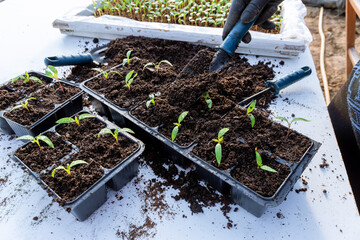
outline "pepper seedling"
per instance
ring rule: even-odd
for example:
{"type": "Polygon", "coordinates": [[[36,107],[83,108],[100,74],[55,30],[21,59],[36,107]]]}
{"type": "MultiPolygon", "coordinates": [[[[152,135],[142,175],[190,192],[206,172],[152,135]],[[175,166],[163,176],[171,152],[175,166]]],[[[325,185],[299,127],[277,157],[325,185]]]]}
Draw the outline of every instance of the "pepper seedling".
{"type": "Polygon", "coordinates": [[[212,101],[208,92],[207,91],[204,95],[204,97],[209,109],[213,108],[212,107],[213,102],[212,101]]]}
{"type": "Polygon", "coordinates": [[[20,79],[24,80],[24,83],[27,83],[31,81],[29,80],[35,81],[41,84],[43,84],[43,83],[38,77],[32,76],[29,75],[28,72],[24,72],[26,73],[23,75],[18,76],[12,79],[11,83],[13,83],[18,80],[20,79]]]}
{"type": "Polygon", "coordinates": [[[177,123],[173,123],[175,126],[172,131],[172,141],[174,142],[175,139],[178,133],[179,129],[179,128],[181,125],[181,123],[186,116],[187,116],[188,112],[189,111],[184,111],[186,112],[181,113],[178,118],[178,122],[177,123]]]}
{"type": "Polygon", "coordinates": [[[218,139],[213,139],[214,142],[218,142],[217,143],[215,147],[215,154],[218,165],[220,165],[222,158],[222,148],[221,143],[223,139],[224,134],[228,131],[229,131],[229,128],[222,128],[218,133],[218,139]]]}
{"type": "Polygon", "coordinates": [[[65,93],[65,92],[62,86],[58,76],[58,72],[56,68],[54,66],[50,65],[46,66],[48,67],[45,71],[46,75],[52,78],[55,78],[58,82],[63,93],[64,95],[65,93]]]}
{"type": "Polygon", "coordinates": [[[130,91],[130,85],[131,85],[133,81],[136,77],[138,75],[136,72],[134,75],[134,70],[131,71],[126,75],[125,80],[125,84],[126,82],[125,86],[127,86],[130,91]]]}
{"type": "Polygon", "coordinates": [[[80,164],[84,164],[88,165],[88,163],[86,161],[82,160],[76,160],[74,161],[69,164],[67,164],[66,168],[63,166],[59,166],[54,169],[53,170],[51,174],[52,177],[55,178],[55,174],[56,170],[63,170],[68,173],[69,177],[71,174],[71,168],[75,166],[80,164]]]}
{"type": "Polygon", "coordinates": [[[38,100],[36,99],[37,98],[31,97],[29,98],[19,105],[14,106],[9,112],[10,112],[14,110],[22,107],[25,108],[29,113],[30,111],[30,110],[28,106],[29,102],[29,100],[38,100]]]}
{"type": "Polygon", "coordinates": [[[154,94],[150,94],[149,97],[149,99],[146,103],[146,107],[149,108],[151,103],[152,104],[155,106],[155,95],[154,94]]]}
{"type": "Polygon", "coordinates": [[[101,135],[106,134],[110,134],[115,138],[116,142],[116,144],[119,148],[121,151],[120,146],[118,140],[118,136],[119,132],[126,132],[134,134],[133,130],[132,130],[128,128],[118,128],[114,130],[114,133],[111,129],[107,128],[103,128],[98,134],[98,138],[100,138],[101,135]]]}
{"type": "Polygon", "coordinates": [[[251,113],[254,109],[256,104],[256,100],[254,100],[254,102],[253,100],[249,106],[248,105],[247,111],[247,115],[250,119],[251,121],[251,125],[253,129],[255,122],[255,118],[253,114],[251,113]]]}
{"type": "Polygon", "coordinates": [[[105,71],[100,68],[93,68],[90,70],[92,70],[96,71],[100,73],[104,76],[105,80],[107,80],[111,73],[118,74],[120,77],[121,75],[119,72],[115,71],[108,71],[110,72],[105,71]]]}
{"type": "Polygon", "coordinates": [[[263,165],[262,163],[262,159],[261,155],[257,152],[257,148],[255,148],[256,161],[257,163],[257,168],[259,168],[270,172],[277,173],[277,171],[270,167],[266,165],[263,165]]]}
{"type": "Polygon", "coordinates": [[[47,136],[44,136],[40,134],[36,137],[34,137],[30,135],[25,135],[17,138],[17,140],[28,140],[32,142],[37,144],[39,147],[42,152],[43,150],[40,144],[40,140],[44,142],[50,146],[52,148],[54,148],[54,146],[52,142],[47,136]]]}
{"type": "Polygon", "coordinates": [[[287,140],[290,133],[290,129],[293,122],[300,121],[310,122],[311,121],[304,118],[293,118],[290,122],[284,117],[278,116],[273,118],[277,119],[282,120],[286,122],[288,124],[288,128],[287,133],[285,138],[285,142],[287,140]]]}
{"type": "Polygon", "coordinates": [[[133,50],[129,50],[128,52],[127,50],[126,56],[127,57],[123,59],[123,65],[124,67],[127,63],[129,68],[130,67],[130,63],[132,59],[131,57],[130,59],[131,54],[133,50]]]}
{"type": "Polygon", "coordinates": [[[162,63],[167,64],[171,66],[174,66],[167,60],[161,60],[160,62],[156,63],[150,62],[146,64],[143,68],[143,70],[148,67],[150,66],[154,66],[155,68],[156,73],[160,72],[159,71],[160,66],[162,63]]]}
{"type": "Polygon", "coordinates": [[[75,122],[80,128],[80,120],[87,118],[92,118],[96,117],[90,114],[85,113],[80,115],[78,116],[80,117],[75,116],[74,118],[68,117],[62,118],[56,121],[56,123],[60,124],[71,123],[75,122]]]}

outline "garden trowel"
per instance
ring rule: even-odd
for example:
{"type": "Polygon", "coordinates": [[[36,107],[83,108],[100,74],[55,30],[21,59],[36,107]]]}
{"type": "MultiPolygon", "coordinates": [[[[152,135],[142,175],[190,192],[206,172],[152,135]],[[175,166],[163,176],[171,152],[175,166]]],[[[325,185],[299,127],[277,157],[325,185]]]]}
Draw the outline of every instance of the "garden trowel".
{"type": "Polygon", "coordinates": [[[107,49],[108,45],[103,45],[105,46],[100,46],[93,49],[88,53],[84,54],[80,54],[67,56],[59,56],[47,57],[43,60],[46,66],[50,65],[55,66],[79,65],[81,65],[94,63],[98,65],[101,61],[101,63],[105,63],[106,61],[105,57],[105,53],[107,49]]]}

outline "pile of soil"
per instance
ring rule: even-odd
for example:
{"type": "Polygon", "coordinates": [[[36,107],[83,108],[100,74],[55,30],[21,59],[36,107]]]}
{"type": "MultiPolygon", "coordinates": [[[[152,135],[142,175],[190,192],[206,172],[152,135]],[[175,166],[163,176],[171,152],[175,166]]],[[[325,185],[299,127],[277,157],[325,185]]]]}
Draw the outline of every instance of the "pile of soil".
{"type": "Polygon", "coordinates": [[[72,97],[76,94],[80,92],[80,89],[69,85],[62,84],[65,94],[62,91],[57,83],[44,88],[40,91],[30,95],[30,97],[34,97],[38,100],[29,100],[28,107],[29,111],[23,107],[15,109],[4,114],[5,117],[25,126],[28,127],[40,119],[48,113],[54,109],[56,104],[60,104],[64,102],[72,97]]]}
{"type": "MultiPolygon", "coordinates": [[[[41,84],[35,81],[30,80],[30,82],[24,84],[24,80],[20,79],[19,79],[13,83],[8,83],[4,85],[0,86],[0,110],[4,110],[9,107],[12,106],[16,105],[16,101],[17,102],[24,98],[31,93],[32,93],[43,87],[48,83],[46,79],[41,77],[42,76],[37,76],[41,81],[42,79],[43,84],[41,84]]],[[[34,76],[33,74],[29,74],[30,76],[34,76]]]]}
{"type": "MultiPolygon", "coordinates": [[[[39,176],[63,201],[69,202],[74,200],[99,180],[104,174],[104,172],[96,161],[87,161],[88,164],[80,164],[75,166],[71,168],[71,176],[63,170],[56,170],[54,179],[51,175],[52,168],[49,173],[44,173],[39,176]]],[[[80,154],[66,161],[61,165],[65,167],[73,161],[85,158],[80,154]]]]}
{"type": "Polygon", "coordinates": [[[53,133],[49,132],[50,133],[44,134],[54,143],[54,148],[52,148],[45,143],[40,140],[40,144],[43,150],[41,151],[36,143],[29,143],[23,147],[19,148],[15,153],[16,158],[17,157],[34,172],[38,173],[43,170],[45,170],[49,167],[54,164],[58,164],[60,159],[64,157],[71,152],[71,146],[65,142],[64,138],[53,133]]]}

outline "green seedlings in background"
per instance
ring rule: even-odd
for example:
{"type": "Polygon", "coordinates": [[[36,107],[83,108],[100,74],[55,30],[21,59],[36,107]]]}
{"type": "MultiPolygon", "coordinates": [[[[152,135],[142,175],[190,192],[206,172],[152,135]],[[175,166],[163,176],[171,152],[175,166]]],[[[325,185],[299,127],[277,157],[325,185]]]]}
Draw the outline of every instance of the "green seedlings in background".
{"type": "Polygon", "coordinates": [[[58,72],[56,68],[54,66],[50,65],[48,65],[46,70],[45,71],[45,72],[48,77],[55,78],[58,82],[63,93],[64,95],[65,93],[65,92],[62,86],[58,76],[58,72]]]}
{"type": "Polygon", "coordinates": [[[253,114],[251,113],[254,109],[256,104],[256,100],[254,100],[254,102],[253,100],[247,109],[247,115],[250,119],[251,120],[251,124],[252,128],[254,127],[255,123],[255,118],[253,114]]]}
{"type": "Polygon", "coordinates": [[[74,161],[69,164],[67,164],[66,168],[63,166],[59,166],[54,169],[53,170],[51,174],[51,175],[54,179],[55,175],[56,170],[63,170],[67,173],[68,173],[69,177],[71,174],[71,168],[77,165],[84,164],[88,165],[88,163],[86,161],[82,160],[76,160],[74,161]]]}
{"type": "Polygon", "coordinates": [[[100,138],[100,136],[106,134],[110,134],[114,137],[116,141],[116,144],[119,148],[121,152],[120,146],[118,140],[119,131],[120,132],[126,132],[134,134],[133,130],[132,130],[128,128],[118,128],[114,130],[114,133],[111,129],[107,128],[103,128],[98,134],[98,138],[100,138]]]}
{"type": "Polygon", "coordinates": [[[172,67],[173,65],[167,60],[161,60],[160,62],[156,63],[150,62],[146,64],[143,68],[143,71],[146,67],[147,68],[150,66],[154,66],[155,68],[156,73],[160,72],[159,71],[160,66],[162,63],[170,65],[172,67]]]}
{"type": "Polygon", "coordinates": [[[128,52],[127,50],[126,56],[127,57],[123,59],[123,65],[124,67],[127,63],[128,67],[130,67],[130,63],[132,59],[131,57],[130,59],[131,54],[133,50],[129,50],[128,52]]]}
{"type": "Polygon", "coordinates": [[[218,139],[213,139],[214,142],[218,142],[217,143],[215,147],[215,154],[218,165],[220,165],[222,158],[222,148],[221,143],[223,139],[224,134],[228,131],[229,131],[229,128],[222,128],[218,133],[218,139]]]}
{"type": "Polygon", "coordinates": [[[40,140],[44,142],[50,146],[52,148],[54,148],[54,146],[52,142],[47,136],[44,136],[40,134],[36,137],[34,137],[30,135],[25,135],[17,138],[17,140],[28,140],[32,142],[37,144],[39,147],[42,152],[43,150],[40,144],[40,140]]]}
{"type": "Polygon", "coordinates": [[[138,74],[136,72],[134,75],[134,70],[133,70],[131,71],[126,75],[125,80],[125,84],[126,82],[125,86],[127,86],[130,91],[130,86],[138,74]]]}
{"type": "Polygon", "coordinates": [[[204,95],[205,100],[209,109],[213,108],[212,107],[213,102],[212,101],[208,92],[207,91],[204,95]]]}
{"type": "Polygon", "coordinates": [[[75,122],[80,128],[80,120],[87,118],[92,118],[96,117],[90,114],[85,113],[80,115],[78,116],[80,117],[75,116],[74,118],[68,117],[62,118],[56,121],[56,123],[60,124],[73,123],[75,122]]]}
{"type": "Polygon", "coordinates": [[[38,77],[32,76],[29,75],[28,72],[24,72],[26,73],[23,75],[18,76],[12,79],[11,83],[13,83],[18,80],[20,79],[25,80],[22,82],[27,83],[31,81],[29,80],[35,81],[41,84],[43,84],[43,83],[38,77]]]}
{"type": "Polygon", "coordinates": [[[36,98],[32,97],[29,98],[25,101],[19,105],[14,106],[9,112],[13,111],[14,110],[22,107],[25,108],[29,113],[30,111],[30,110],[28,106],[29,102],[29,100],[37,100],[36,98]]]}
{"type": "Polygon", "coordinates": [[[179,129],[179,128],[181,125],[181,123],[186,116],[187,116],[188,112],[189,111],[184,111],[186,112],[181,113],[178,118],[178,122],[177,123],[173,123],[175,126],[172,131],[172,141],[174,142],[175,139],[178,133],[179,129]]]}
{"type": "Polygon", "coordinates": [[[100,68],[93,68],[90,70],[92,70],[96,71],[100,73],[104,76],[105,80],[107,80],[111,73],[118,74],[120,77],[121,75],[119,72],[115,71],[108,71],[110,72],[105,71],[100,68]]]}
{"type": "Polygon", "coordinates": [[[257,168],[259,168],[270,172],[277,173],[277,171],[270,167],[266,165],[263,165],[262,163],[262,159],[261,155],[257,152],[257,148],[255,148],[256,160],[257,164],[257,168]]]}
{"type": "Polygon", "coordinates": [[[311,121],[304,118],[293,118],[290,122],[284,117],[278,116],[273,118],[278,119],[284,121],[288,124],[288,128],[287,133],[285,138],[285,142],[287,140],[290,133],[290,129],[293,122],[300,121],[310,122],[311,121]]]}
{"type": "Polygon", "coordinates": [[[149,99],[146,103],[146,107],[149,108],[151,103],[152,104],[155,106],[155,95],[154,94],[150,94],[149,97],[149,99]]]}

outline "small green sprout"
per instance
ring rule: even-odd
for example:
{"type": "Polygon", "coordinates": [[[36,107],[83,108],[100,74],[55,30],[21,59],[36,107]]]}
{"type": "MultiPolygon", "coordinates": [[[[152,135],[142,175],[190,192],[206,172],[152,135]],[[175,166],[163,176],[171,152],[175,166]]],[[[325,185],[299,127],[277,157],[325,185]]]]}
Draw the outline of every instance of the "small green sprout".
{"type": "Polygon", "coordinates": [[[129,50],[128,52],[127,50],[126,56],[127,57],[123,59],[123,65],[124,67],[127,63],[130,68],[130,63],[132,59],[131,57],[130,59],[131,54],[133,50],[129,50]]]}
{"type": "Polygon", "coordinates": [[[212,107],[213,102],[212,101],[208,92],[207,91],[204,95],[204,97],[209,109],[213,108],[212,107]]]}
{"type": "Polygon", "coordinates": [[[215,154],[218,165],[220,165],[222,158],[222,148],[221,143],[223,139],[223,135],[228,131],[229,131],[229,128],[222,128],[218,133],[218,139],[213,139],[213,141],[217,142],[216,146],[215,147],[215,154]]]}
{"type": "Polygon", "coordinates": [[[11,83],[13,83],[19,79],[23,79],[24,80],[24,84],[25,83],[31,82],[29,81],[31,80],[35,81],[41,84],[43,84],[43,83],[38,77],[32,76],[29,75],[28,72],[24,72],[26,73],[23,75],[18,76],[12,79],[11,83]]]}
{"type": "Polygon", "coordinates": [[[188,112],[189,111],[184,111],[186,112],[181,113],[178,118],[178,122],[177,123],[173,123],[175,126],[172,131],[172,141],[174,142],[175,139],[178,133],[179,129],[179,128],[181,125],[181,123],[186,116],[187,116],[188,112]]]}
{"type": "Polygon", "coordinates": [[[53,170],[51,174],[51,175],[54,179],[56,170],[63,170],[67,172],[69,176],[70,174],[71,176],[71,171],[70,173],[71,168],[75,166],[80,164],[84,164],[88,165],[88,163],[86,161],[82,160],[76,160],[74,161],[69,164],[67,164],[66,168],[63,166],[59,166],[54,169],[53,170]]]}
{"type": "Polygon", "coordinates": [[[78,116],[80,117],[75,116],[74,118],[68,117],[62,118],[56,121],[56,123],[61,124],[67,123],[71,123],[75,122],[80,128],[80,120],[87,118],[92,118],[96,117],[90,114],[85,113],[80,115],[78,116]]]}
{"type": "Polygon", "coordinates": [[[167,60],[161,60],[160,62],[156,63],[150,62],[146,64],[143,68],[143,70],[148,67],[150,66],[154,66],[157,74],[159,71],[160,66],[162,63],[167,64],[171,66],[174,66],[167,60]]]}
{"type": "Polygon", "coordinates": [[[261,155],[257,152],[257,148],[255,148],[256,160],[258,167],[256,167],[270,172],[277,173],[277,171],[270,167],[262,164],[262,159],[261,155]]]}
{"type": "Polygon", "coordinates": [[[60,86],[63,93],[64,95],[65,93],[65,92],[62,86],[58,76],[58,72],[56,68],[54,66],[50,65],[46,66],[48,67],[45,71],[46,75],[52,78],[55,78],[58,82],[60,86]]]}
{"type": "Polygon", "coordinates": [[[121,75],[119,72],[115,71],[108,71],[110,72],[105,71],[100,68],[93,68],[90,70],[92,70],[96,71],[100,73],[104,76],[105,80],[107,80],[111,73],[118,74],[120,77],[121,75]]]}
{"type": "Polygon", "coordinates": [[[133,70],[131,71],[126,75],[125,80],[125,84],[126,82],[125,86],[127,86],[130,91],[130,86],[131,84],[138,74],[136,72],[133,76],[134,70],[133,70]]]}
{"type": "Polygon", "coordinates": [[[29,102],[29,100],[37,100],[36,98],[32,97],[29,98],[25,101],[19,105],[14,106],[9,112],[13,111],[14,110],[22,107],[25,108],[29,113],[30,111],[30,110],[28,106],[29,102]]]}
{"type": "Polygon", "coordinates": [[[54,146],[52,142],[47,136],[44,136],[40,134],[38,136],[34,138],[33,136],[29,135],[25,135],[17,138],[17,140],[28,140],[32,142],[37,144],[39,147],[42,152],[43,150],[40,144],[40,140],[44,142],[50,146],[52,148],[54,148],[54,146]]]}
{"type": "Polygon", "coordinates": [[[150,94],[149,97],[149,99],[146,103],[146,107],[149,108],[151,103],[152,104],[155,106],[155,95],[154,94],[150,94]]]}
{"type": "Polygon", "coordinates": [[[293,122],[300,121],[310,122],[311,121],[304,118],[293,118],[290,122],[284,117],[278,116],[273,118],[277,119],[282,120],[286,122],[288,124],[288,128],[287,133],[285,138],[285,142],[287,140],[290,133],[290,129],[293,122]]]}
{"type": "Polygon", "coordinates": [[[251,113],[254,109],[256,104],[256,100],[254,100],[254,102],[253,100],[247,109],[247,115],[250,119],[251,120],[251,124],[252,128],[254,127],[255,123],[255,118],[253,114],[251,113]]]}
{"type": "Polygon", "coordinates": [[[133,130],[132,130],[128,128],[118,128],[114,130],[114,133],[111,129],[107,128],[103,128],[98,134],[98,138],[100,138],[101,135],[106,134],[110,134],[115,138],[116,142],[116,144],[119,148],[121,151],[120,146],[118,140],[118,136],[119,132],[126,132],[134,134],[133,130]]]}

